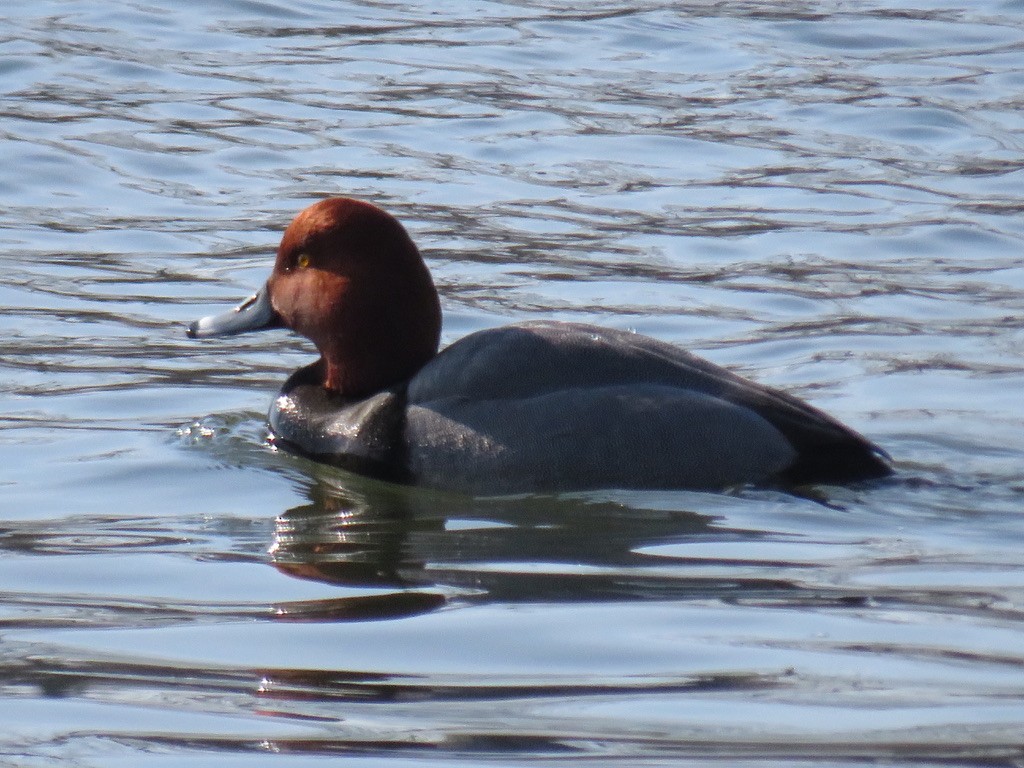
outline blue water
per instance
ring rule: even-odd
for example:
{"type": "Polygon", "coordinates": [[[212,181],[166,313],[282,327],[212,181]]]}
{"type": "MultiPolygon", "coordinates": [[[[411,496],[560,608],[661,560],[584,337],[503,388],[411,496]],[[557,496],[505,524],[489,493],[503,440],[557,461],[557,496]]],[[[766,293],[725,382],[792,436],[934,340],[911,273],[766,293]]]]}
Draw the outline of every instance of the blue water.
{"type": "Polygon", "coordinates": [[[576,9],[550,1],[395,4],[376,2],[43,2],[5,7],[0,36],[0,584],[0,763],[12,765],[302,765],[331,756],[358,765],[979,765],[1024,765],[1024,221],[1021,202],[1024,161],[1024,7],[1019,2],[843,4],[597,2],[576,9]],[[445,339],[522,318],[580,320],[652,334],[812,401],[871,437],[896,457],[896,479],[855,489],[817,488],[817,499],[744,489],[725,494],[615,491],[480,500],[387,486],[276,452],[266,444],[265,410],[286,375],[314,357],[309,343],[282,332],[199,344],[184,338],[183,323],[235,303],[264,281],[282,228],[306,204],[333,193],[362,197],[395,212],[420,245],[442,294],[445,339]]]}

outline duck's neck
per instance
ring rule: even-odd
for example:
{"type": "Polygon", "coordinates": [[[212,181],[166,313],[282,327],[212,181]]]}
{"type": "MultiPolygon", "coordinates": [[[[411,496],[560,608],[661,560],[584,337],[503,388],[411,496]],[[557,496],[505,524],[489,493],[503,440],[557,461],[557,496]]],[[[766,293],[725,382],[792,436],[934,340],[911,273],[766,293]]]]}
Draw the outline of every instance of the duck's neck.
{"type": "Polygon", "coordinates": [[[282,393],[289,393],[299,387],[312,387],[325,392],[331,397],[347,401],[360,400],[403,382],[403,379],[378,383],[360,380],[353,381],[344,376],[344,368],[332,366],[322,357],[315,362],[296,370],[287,380],[282,388],[282,393]]]}
{"type": "Polygon", "coordinates": [[[338,339],[330,348],[322,349],[318,367],[323,387],[329,391],[350,399],[363,398],[409,380],[436,355],[439,341],[439,329],[427,329],[417,335],[408,330],[404,336],[387,332],[383,328],[377,333],[362,333],[354,337],[338,339]]]}
{"type": "Polygon", "coordinates": [[[322,385],[326,390],[349,399],[366,397],[412,377],[418,368],[408,371],[408,373],[391,370],[375,361],[365,361],[361,363],[351,360],[341,362],[332,358],[322,357],[318,364],[322,385]]]}

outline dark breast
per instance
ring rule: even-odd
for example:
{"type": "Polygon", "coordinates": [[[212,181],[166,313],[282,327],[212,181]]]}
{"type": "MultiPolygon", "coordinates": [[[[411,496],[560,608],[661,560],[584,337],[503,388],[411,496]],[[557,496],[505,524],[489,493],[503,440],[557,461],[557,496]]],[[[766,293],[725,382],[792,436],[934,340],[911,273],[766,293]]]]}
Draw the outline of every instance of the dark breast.
{"type": "Polygon", "coordinates": [[[268,420],[276,443],[282,448],[317,461],[369,476],[394,482],[406,483],[412,482],[407,467],[404,435],[405,407],[405,386],[385,390],[365,399],[352,401],[327,391],[322,387],[319,366],[315,364],[299,370],[288,379],[271,407],[268,420]]]}

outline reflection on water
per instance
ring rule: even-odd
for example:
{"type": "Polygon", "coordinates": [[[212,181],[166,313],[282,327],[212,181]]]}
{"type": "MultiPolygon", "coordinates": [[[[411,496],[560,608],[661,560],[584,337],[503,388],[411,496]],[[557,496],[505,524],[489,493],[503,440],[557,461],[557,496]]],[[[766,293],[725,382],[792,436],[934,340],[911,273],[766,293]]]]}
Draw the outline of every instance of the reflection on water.
{"type": "Polygon", "coordinates": [[[336,755],[378,763],[820,764],[1017,765],[1024,763],[1021,520],[1024,486],[1022,205],[1021,17],[1014,3],[903,5],[603,2],[572,10],[548,2],[458,2],[416,6],[365,2],[41,3],[8,8],[0,35],[0,230],[0,324],[0,762],[23,765],[306,763],[311,756],[336,755]],[[477,500],[379,484],[276,452],[266,444],[265,411],[284,376],[311,358],[309,344],[281,333],[196,345],[175,325],[232,302],[264,279],[280,232],[293,213],[323,194],[364,196],[396,213],[420,244],[443,294],[446,341],[515,318],[580,320],[647,332],[802,396],[867,434],[897,457],[897,478],[852,489],[820,488],[809,499],[741,489],[732,494],[609,492],[477,500]]]}
{"type": "Polygon", "coordinates": [[[460,599],[504,602],[643,598],[645,593],[628,588],[629,577],[615,576],[617,572],[634,575],[651,561],[633,549],[685,536],[697,536],[710,530],[711,517],[682,510],[632,510],[620,503],[589,499],[530,497],[476,501],[384,484],[372,495],[360,493],[351,477],[338,478],[324,472],[313,492],[311,504],[294,508],[277,519],[271,556],[274,566],[289,574],[336,584],[452,587],[470,590],[460,599]]]}
{"type": "Polygon", "coordinates": [[[484,499],[422,493],[294,461],[310,477],[306,502],[280,513],[270,532],[260,521],[136,518],[65,519],[66,531],[23,523],[2,538],[10,556],[62,557],[119,552],[118,575],[144,552],[192,554],[226,563],[253,562],[265,577],[277,571],[324,588],[280,599],[258,599],[258,583],[234,604],[219,599],[232,585],[175,599],[117,598],[109,585],[95,596],[6,594],[4,627],[23,636],[4,643],[4,689],[9,699],[74,700],[109,709],[144,707],[261,720],[258,739],[234,727],[149,728],[106,723],[87,738],[147,751],[406,756],[439,750],[450,756],[658,758],[834,759],[852,763],[880,757],[911,762],[1017,756],[1021,657],[1017,627],[1023,618],[1010,590],[983,575],[1008,573],[997,548],[975,563],[958,556],[944,559],[923,550],[943,542],[943,533],[911,515],[886,525],[865,500],[873,491],[846,494],[842,509],[761,492],[728,496],[687,493],[587,493],[568,497],[484,499]],[[948,712],[984,713],[987,723],[973,726],[969,742],[948,733],[948,712]],[[35,641],[31,633],[60,628],[77,632],[35,641]],[[252,547],[261,537],[273,538],[266,558],[252,547]]]}

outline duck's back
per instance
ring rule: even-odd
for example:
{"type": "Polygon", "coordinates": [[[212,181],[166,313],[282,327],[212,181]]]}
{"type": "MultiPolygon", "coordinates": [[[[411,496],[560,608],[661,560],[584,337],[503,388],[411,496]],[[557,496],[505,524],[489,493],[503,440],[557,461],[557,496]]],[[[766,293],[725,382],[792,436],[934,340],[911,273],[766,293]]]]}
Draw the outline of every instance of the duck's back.
{"type": "Polygon", "coordinates": [[[845,481],[881,476],[890,472],[877,447],[827,415],[793,397],[749,381],[671,345],[627,332],[569,323],[525,323],[475,333],[451,345],[414,376],[408,387],[404,431],[404,460],[412,477],[422,484],[478,492],[507,492],[605,487],[718,488],[739,483],[845,481]]]}

